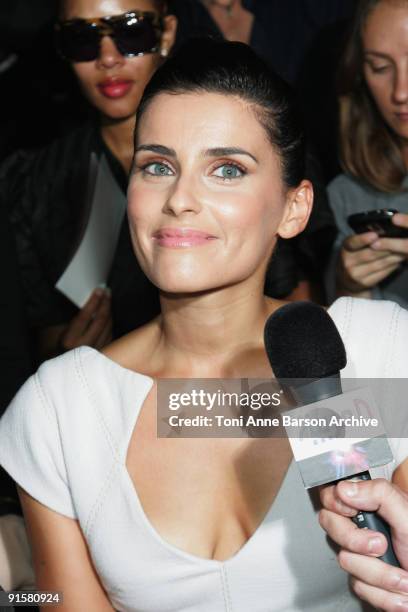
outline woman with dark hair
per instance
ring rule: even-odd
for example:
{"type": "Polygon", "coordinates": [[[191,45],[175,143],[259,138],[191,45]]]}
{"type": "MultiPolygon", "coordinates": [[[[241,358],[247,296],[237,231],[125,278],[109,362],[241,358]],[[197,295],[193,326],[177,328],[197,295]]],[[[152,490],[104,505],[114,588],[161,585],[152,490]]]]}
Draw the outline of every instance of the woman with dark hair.
{"type": "MultiPolygon", "coordinates": [[[[186,46],[158,70],[147,87],[138,108],[135,153],[128,194],[128,213],[133,246],[141,267],[160,292],[161,315],[100,352],[84,346],[48,362],[25,384],[0,422],[0,460],[19,485],[32,546],[38,588],[64,592],[62,610],[96,612],[117,610],[146,612],[307,610],[315,612],[360,611],[360,602],[349,592],[347,578],[334,561],[334,554],[318,524],[315,505],[303,488],[286,439],[158,437],[157,379],[269,378],[271,373],[263,342],[264,321],[283,304],[264,295],[264,277],[278,236],[288,240],[303,230],[310,214],[313,196],[311,183],[304,179],[303,139],[294,104],[285,84],[244,44],[204,41],[186,46]]],[[[401,354],[408,339],[408,313],[393,305],[342,299],[329,310],[343,335],[349,356],[345,375],[377,375],[387,360],[390,376],[408,374],[401,354]],[[367,329],[378,316],[383,320],[384,337],[376,336],[377,351],[371,350],[371,362],[365,358],[367,329]],[[390,320],[399,317],[392,334],[386,332],[390,320]]]]}
{"type": "Polygon", "coordinates": [[[136,110],[145,85],[171,49],[175,37],[176,17],[167,13],[167,3],[159,0],[61,0],[56,35],[59,52],[70,65],[93,112],[92,120],[41,150],[19,151],[6,160],[0,169],[0,197],[2,206],[8,209],[12,230],[15,235],[18,260],[29,327],[39,362],[69,349],[85,344],[100,348],[111,340],[156,316],[159,310],[157,291],[135,263],[125,214],[127,181],[133,153],[133,136],[136,110]],[[83,247],[85,255],[75,267],[75,256],[83,247]],[[98,287],[103,283],[109,286],[110,292],[98,287]]]}
{"type": "MultiPolygon", "coordinates": [[[[174,0],[172,6],[178,20],[176,47],[188,38],[208,36],[247,43],[276,72],[290,84],[296,86],[309,49],[320,31],[350,14],[350,0],[327,0],[322,3],[306,0],[293,0],[289,3],[278,0],[174,0]]],[[[267,278],[266,291],[269,296],[290,299],[312,299],[321,303],[328,303],[324,291],[324,276],[325,264],[331,252],[336,234],[334,218],[328,203],[325,178],[322,165],[328,160],[327,150],[324,151],[324,160],[318,153],[318,147],[314,146],[316,133],[324,133],[323,141],[330,140],[329,134],[332,130],[325,112],[317,108],[331,87],[330,81],[331,69],[323,70],[321,56],[313,69],[313,87],[310,86],[309,70],[304,76],[307,86],[301,88],[299,97],[304,114],[307,107],[308,122],[313,123],[313,129],[309,130],[305,175],[314,185],[314,206],[306,231],[291,241],[279,241],[267,278]]],[[[329,43],[333,44],[332,34],[329,43]]]]}
{"type": "Polygon", "coordinates": [[[331,297],[342,295],[392,299],[405,307],[408,303],[408,270],[405,264],[408,256],[408,238],[382,237],[376,229],[355,235],[346,220],[350,214],[379,209],[395,209],[400,212],[393,217],[393,223],[400,228],[408,228],[407,168],[408,162],[408,86],[406,58],[408,51],[408,4],[395,0],[360,0],[341,63],[339,75],[340,129],[341,158],[345,173],[337,177],[329,186],[330,205],[335,215],[339,231],[328,276],[331,297]]]}

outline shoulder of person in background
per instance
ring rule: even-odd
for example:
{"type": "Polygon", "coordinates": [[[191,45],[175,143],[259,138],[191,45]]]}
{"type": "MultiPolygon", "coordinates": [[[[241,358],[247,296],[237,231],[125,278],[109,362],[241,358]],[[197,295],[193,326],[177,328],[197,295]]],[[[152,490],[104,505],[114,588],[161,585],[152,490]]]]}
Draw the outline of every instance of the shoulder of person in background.
{"type": "Polygon", "coordinates": [[[1,252],[0,265],[3,290],[0,295],[0,372],[0,416],[18,389],[32,371],[33,367],[28,332],[21,282],[17,261],[14,237],[11,230],[7,212],[4,206],[0,206],[0,246],[1,252]]]}
{"type": "Polygon", "coordinates": [[[369,185],[350,175],[342,172],[329,182],[327,189],[329,204],[336,218],[344,213],[344,210],[353,209],[360,209],[360,202],[373,197],[375,195],[373,190],[369,185]]]}
{"type": "MultiPolygon", "coordinates": [[[[8,156],[0,165],[0,199],[7,199],[6,204],[11,212],[19,204],[24,204],[19,198],[26,189],[30,192],[26,195],[32,196],[31,204],[32,206],[41,193],[41,204],[47,207],[48,201],[43,199],[44,193],[51,187],[51,181],[54,188],[59,185],[59,181],[70,176],[78,170],[84,167],[84,161],[89,158],[90,152],[97,141],[97,129],[91,121],[79,126],[70,133],[58,138],[48,145],[33,149],[21,149],[8,156]]],[[[59,202],[52,202],[53,207],[59,202]]]]}
{"type": "Polygon", "coordinates": [[[6,207],[16,245],[16,251],[29,327],[34,329],[46,324],[57,324],[69,319],[76,310],[64,297],[54,290],[54,286],[59,277],[70,254],[75,233],[81,221],[82,210],[88,184],[90,154],[96,141],[96,131],[93,125],[86,124],[64,137],[39,150],[18,151],[10,156],[0,167],[0,206],[6,207]]]}
{"type": "MultiPolygon", "coordinates": [[[[408,211],[408,201],[406,189],[393,193],[381,191],[365,182],[344,173],[335,178],[328,187],[329,203],[335,217],[337,229],[337,237],[326,270],[326,290],[331,300],[337,295],[352,295],[360,297],[370,297],[376,299],[390,299],[406,307],[406,293],[407,281],[405,259],[406,261],[406,239],[402,238],[383,237],[378,240],[379,234],[367,229],[374,226],[367,225],[364,231],[354,231],[350,217],[353,215],[386,209],[394,209],[407,215],[408,211]]],[[[376,216],[370,219],[376,221],[376,216]]]]}
{"type": "Polygon", "coordinates": [[[395,208],[403,212],[408,212],[408,202],[407,193],[404,189],[396,193],[390,193],[379,191],[368,183],[351,175],[346,173],[342,173],[335,177],[329,184],[327,189],[328,193],[330,207],[335,217],[337,227],[342,232],[348,235],[352,233],[352,230],[348,224],[347,217],[352,214],[376,209],[389,208],[395,208]]]}
{"type": "Polygon", "coordinates": [[[366,182],[348,173],[343,172],[343,173],[338,174],[329,182],[328,189],[330,191],[334,189],[342,190],[344,191],[349,190],[353,190],[366,193],[371,196],[380,192],[366,182]]]}

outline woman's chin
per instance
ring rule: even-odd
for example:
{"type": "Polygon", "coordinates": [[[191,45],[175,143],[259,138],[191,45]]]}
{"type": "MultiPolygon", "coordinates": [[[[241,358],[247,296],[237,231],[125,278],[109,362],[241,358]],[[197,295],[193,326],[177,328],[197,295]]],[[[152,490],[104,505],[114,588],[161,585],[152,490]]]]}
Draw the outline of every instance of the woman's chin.
{"type": "Polygon", "coordinates": [[[182,281],[179,279],[172,282],[167,279],[160,282],[156,279],[151,279],[158,289],[161,294],[168,297],[179,298],[197,298],[205,295],[214,294],[218,292],[241,284],[244,279],[232,279],[228,282],[224,279],[217,282],[216,279],[209,279],[206,281],[202,279],[200,283],[196,280],[182,281]]]}
{"type": "Polygon", "coordinates": [[[161,293],[169,295],[179,296],[179,297],[191,295],[191,296],[210,291],[216,289],[212,283],[205,283],[194,281],[183,281],[179,279],[174,281],[164,280],[160,282],[155,281],[154,283],[158,288],[161,293]]]}
{"type": "Polygon", "coordinates": [[[159,290],[162,294],[171,294],[175,296],[197,295],[197,294],[209,292],[216,290],[220,286],[216,279],[202,273],[200,274],[187,275],[167,273],[159,274],[148,274],[151,281],[159,290]]]}
{"type": "Polygon", "coordinates": [[[104,99],[93,100],[93,102],[101,116],[107,123],[125,120],[135,116],[137,104],[130,100],[113,100],[109,101],[104,99]]]}
{"type": "Polygon", "coordinates": [[[135,111],[133,110],[117,108],[112,108],[104,109],[100,108],[99,110],[101,115],[104,119],[106,123],[119,122],[125,121],[129,119],[135,115],[135,111]]]}

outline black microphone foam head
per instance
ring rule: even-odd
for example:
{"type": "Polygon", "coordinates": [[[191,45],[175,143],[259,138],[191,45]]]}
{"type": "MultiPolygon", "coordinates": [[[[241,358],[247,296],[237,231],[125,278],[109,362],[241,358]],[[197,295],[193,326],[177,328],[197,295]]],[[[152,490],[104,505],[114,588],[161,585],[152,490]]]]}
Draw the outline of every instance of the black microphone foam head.
{"type": "Polygon", "coordinates": [[[276,310],[267,320],[264,333],[265,348],[273,371],[277,379],[291,378],[308,379],[315,379],[335,376],[347,363],[345,348],[335,324],[325,309],[311,302],[292,302],[276,310]]]}

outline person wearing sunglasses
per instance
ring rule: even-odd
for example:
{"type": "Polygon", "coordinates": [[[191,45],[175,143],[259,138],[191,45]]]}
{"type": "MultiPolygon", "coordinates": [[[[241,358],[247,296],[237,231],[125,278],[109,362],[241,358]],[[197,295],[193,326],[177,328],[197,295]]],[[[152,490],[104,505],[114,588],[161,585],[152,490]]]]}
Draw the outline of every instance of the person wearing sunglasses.
{"type": "Polygon", "coordinates": [[[102,121],[102,137],[111,150],[128,172],[133,154],[132,138],[134,127],[134,115],[144,87],[160,63],[160,58],[166,57],[170,51],[175,33],[175,17],[164,14],[165,3],[159,0],[117,0],[108,3],[109,13],[102,8],[107,5],[101,0],[62,0],[61,20],[56,24],[56,41],[58,49],[63,58],[70,62],[84,94],[91,104],[99,111],[102,121]],[[126,132],[127,138],[119,137],[126,132]],[[111,15],[111,7],[115,9],[111,15]]]}
{"type": "MultiPolygon", "coordinates": [[[[152,75],[170,52],[175,36],[177,21],[168,11],[167,2],[157,0],[60,0],[59,22],[55,25],[55,38],[58,52],[72,68],[83,94],[91,106],[90,120],[42,150],[16,152],[4,162],[0,170],[0,199],[8,208],[11,225],[15,235],[27,315],[38,361],[84,344],[100,348],[110,340],[147,321],[157,313],[159,308],[157,291],[135,263],[125,214],[127,179],[133,154],[133,134],[135,126],[135,114],[144,89],[152,75]],[[69,267],[86,238],[96,206],[105,207],[99,196],[107,183],[109,187],[105,195],[113,211],[116,227],[106,282],[110,290],[92,287],[80,304],[57,284],[69,267]]],[[[88,249],[86,262],[81,264],[80,273],[86,264],[97,265],[98,251],[88,249]]],[[[104,232],[96,233],[96,243],[104,241],[104,232]]]]}

